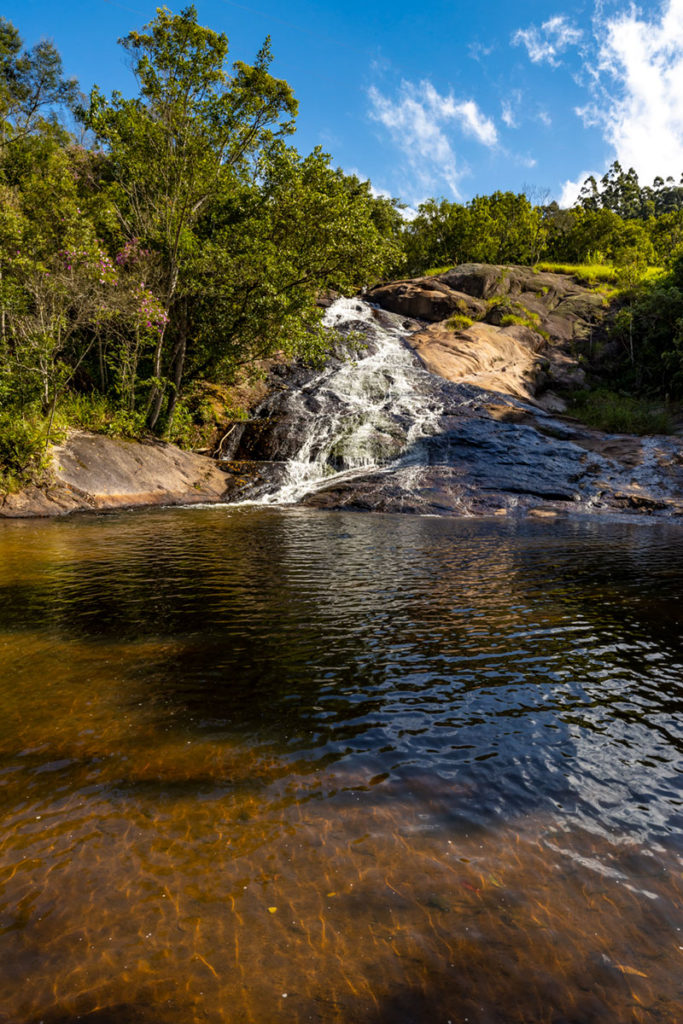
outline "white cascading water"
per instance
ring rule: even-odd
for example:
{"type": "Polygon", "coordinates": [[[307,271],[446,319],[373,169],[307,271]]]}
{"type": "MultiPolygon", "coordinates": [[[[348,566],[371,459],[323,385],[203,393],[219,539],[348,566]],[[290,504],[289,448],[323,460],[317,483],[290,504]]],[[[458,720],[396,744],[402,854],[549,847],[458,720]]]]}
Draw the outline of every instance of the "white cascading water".
{"type": "Polygon", "coordinates": [[[287,462],[285,477],[274,490],[259,497],[257,504],[287,504],[296,502],[322,485],[375,471],[380,474],[387,465],[402,456],[404,462],[411,460],[409,450],[419,438],[435,432],[441,407],[427,388],[420,388],[419,381],[429,377],[405,343],[401,317],[383,314],[384,325],[379,325],[370,304],[356,298],[340,298],[330,306],[323,317],[325,326],[346,333],[352,331],[367,335],[369,351],[338,366],[325,369],[302,388],[301,397],[314,392],[325,410],[311,418],[310,429],[296,456],[287,462]]]}

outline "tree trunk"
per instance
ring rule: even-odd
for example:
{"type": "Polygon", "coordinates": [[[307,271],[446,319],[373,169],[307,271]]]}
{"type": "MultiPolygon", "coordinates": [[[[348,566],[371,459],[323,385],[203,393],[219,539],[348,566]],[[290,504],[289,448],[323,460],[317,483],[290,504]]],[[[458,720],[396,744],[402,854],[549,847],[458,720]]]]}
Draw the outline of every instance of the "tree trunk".
{"type": "Polygon", "coordinates": [[[167,434],[171,431],[175,409],[180,392],[181,387],[187,348],[187,308],[185,303],[179,325],[180,331],[179,338],[174,351],[174,360],[173,381],[174,387],[169,399],[167,434]]]}
{"type": "Polygon", "coordinates": [[[154,431],[160,414],[166,387],[161,380],[161,376],[163,357],[163,348],[167,327],[170,317],[170,311],[178,280],[178,269],[176,265],[172,270],[167,292],[165,307],[167,318],[161,329],[155,352],[154,369],[154,376],[156,380],[151,390],[148,406],[147,422],[150,430],[154,431]]]}

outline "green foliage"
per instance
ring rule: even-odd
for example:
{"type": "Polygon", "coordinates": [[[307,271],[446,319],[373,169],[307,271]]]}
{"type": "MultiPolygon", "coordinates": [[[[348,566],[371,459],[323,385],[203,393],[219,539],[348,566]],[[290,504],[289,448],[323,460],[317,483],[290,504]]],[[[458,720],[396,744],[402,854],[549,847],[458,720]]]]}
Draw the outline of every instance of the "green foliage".
{"type": "Polygon", "coordinates": [[[673,431],[673,423],[670,411],[660,403],[654,403],[649,400],[605,389],[576,392],[569,410],[573,416],[590,426],[612,433],[625,433],[642,435],[651,434],[665,434],[673,431]]]}
{"type": "Polygon", "coordinates": [[[44,418],[33,409],[20,416],[13,410],[0,410],[0,494],[15,490],[20,486],[39,476],[46,466],[46,426],[44,418]]]}
{"type": "Polygon", "coordinates": [[[463,314],[453,314],[446,322],[446,326],[449,330],[456,331],[465,330],[472,325],[474,321],[468,316],[463,314]]]}
{"type": "Polygon", "coordinates": [[[402,220],[397,202],[373,196],[369,184],[334,169],[320,149],[304,158],[283,143],[293,130],[297,104],[287,83],[270,76],[271,53],[267,40],[252,64],[228,63],[227,37],[199,24],[194,6],[175,15],[163,7],[146,27],[121,39],[140,87],[137,96],[104,95],[96,88],[78,114],[96,146],[85,150],[57,125],[55,108],[74,101],[76,84],[63,78],[59,56],[49,43],[25,51],[15,28],[0,18],[0,407],[22,417],[39,408],[48,439],[64,422],[124,436],[140,436],[145,426],[192,444],[191,417],[202,418],[187,400],[196,378],[231,380],[239,367],[278,351],[314,360],[329,343],[315,299],[323,287],[353,293],[400,265],[402,220]]]}
{"type": "Polygon", "coordinates": [[[502,316],[500,323],[502,327],[515,325],[519,325],[527,327],[532,330],[537,330],[540,321],[538,317],[528,316],[512,313],[507,313],[502,316]]]}
{"type": "Polygon", "coordinates": [[[621,381],[624,386],[653,395],[668,395],[675,399],[683,396],[683,276],[677,266],[671,273],[649,282],[642,282],[630,295],[613,320],[610,332],[612,341],[620,346],[630,365],[621,368],[621,381]]]}
{"type": "Polygon", "coordinates": [[[617,277],[615,268],[611,265],[599,264],[585,264],[563,263],[543,261],[537,264],[534,269],[540,272],[570,275],[579,283],[587,287],[595,287],[606,284],[616,284],[617,277]]]}
{"type": "Polygon", "coordinates": [[[625,220],[639,220],[646,221],[653,217],[683,210],[683,180],[677,185],[672,177],[668,177],[665,182],[661,177],[656,177],[651,187],[640,185],[636,171],[632,168],[625,172],[619,162],[615,161],[598,183],[593,175],[584,182],[578,202],[583,209],[594,211],[604,209],[615,213],[625,220]]]}
{"type": "Polygon", "coordinates": [[[108,396],[99,394],[67,393],[58,406],[55,417],[58,425],[76,427],[96,433],[101,433],[109,436],[136,439],[141,439],[148,436],[144,414],[140,412],[132,412],[120,407],[108,396]]]}
{"type": "Polygon", "coordinates": [[[431,199],[419,205],[417,217],[405,227],[403,237],[406,256],[406,271],[411,274],[426,273],[426,268],[468,262],[531,264],[540,257],[546,232],[541,209],[533,206],[525,195],[508,192],[496,192],[489,196],[477,196],[465,205],[431,199]]]}
{"type": "Polygon", "coordinates": [[[16,28],[8,21],[0,16],[0,151],[7,149],[10,145],[47,126],[56,123],[55,108],[74,105],[78,92],[77,82],[73,79],[67,80],[63,78],[61,58],[51,41],[43,40],[30,50],[22,50],[23,43],[16,28]]]}
{"type": "Polygon", "coordinates": [[[451,263],[444,266],[429,268],[423,271],[423,276],[437,276],[442,274],[453,268],[451,263]]]}

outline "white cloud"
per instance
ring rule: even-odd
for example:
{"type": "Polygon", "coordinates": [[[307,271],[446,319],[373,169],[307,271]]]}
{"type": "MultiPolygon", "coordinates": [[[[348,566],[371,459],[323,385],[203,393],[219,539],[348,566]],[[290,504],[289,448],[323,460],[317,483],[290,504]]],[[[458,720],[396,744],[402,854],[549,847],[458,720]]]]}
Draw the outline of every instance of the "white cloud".
{"type": "Polygon", "coordinates": [[[545,110],[541,109],[538,113],[538,119],[544,126],[549,127],[552,125],[552,119],[549,113],[545,110]]]}
{"type": "Polygon", "coordinates": [[[501,117],[505,125],[509,128],[514,128],[518,127],[518,123],[516,119],[515,113],[510,102],[508,101],[502,101],[502,110],[501,117]]]}
{"type": "Polygon", "coordinates": [[[533,24],[526,29],[520,29],[515,32],[512,38],[513,45],[525,45],[531,62],[536,63],[547,62],[556,68],[561,62],[557,57],[571,46],[577,45],[582,39],[582,31],[568,22],[564,14],[552,16],[539,28],[533,24]]]}
{"type": "Polygon", "coordinates": [[[678,177],[683,169],[683,0],[668,0],[657,16],[648,21],[635,7],[602,22],[597,64],[592,69],[594,102],[576,111],[588,125],[600,125],[617,158],[625,168],[634,167],[643,181],[650,182],[657,175],[678,177]]]}
{"type": "Polygon", "coordinates": [[[475,102],[470,100],[453,105],[452,115],[460,124],[463,131],[467,134],[473,136],[482,144],[488,147],[494,147],[498,140],[496,127],[491,119],[484,116],[475,102]]]}
{"type": "Polygon", "coordinates": [[[557,197],[557,202],[561,208],[567,208],[573,206],[586,179],[591,175],[599,181],[601,174],[594,171],[584,171],[574,180],[567,180],[563,182],[560,193],[557,197]]]}
{"type": "Polygon", "coordinates": [[[468,50],[469,56],[474,60],[481,62],[485,61],[495,51],[495,43],[487,46],[479,42],[469,43],[468,50]]]}
{"type": "Polygon", "coordinates": [[[494,122],[485,116],[473,100],[456,100],[452,93],[441,95],[428,80],[417,84],[403,82],[396,100],[390,99],[373,86],[369,91],[371,105],[370,116],[387,128],[417,177],[422,189],[433,187],[439,180],[445,181],[456,199],[460,196],[458,184],[465,170],[457,166],[456,156],[446,131],[447,126],[453,125],[485,146],[494,147],[499,139],[494,122]]]}

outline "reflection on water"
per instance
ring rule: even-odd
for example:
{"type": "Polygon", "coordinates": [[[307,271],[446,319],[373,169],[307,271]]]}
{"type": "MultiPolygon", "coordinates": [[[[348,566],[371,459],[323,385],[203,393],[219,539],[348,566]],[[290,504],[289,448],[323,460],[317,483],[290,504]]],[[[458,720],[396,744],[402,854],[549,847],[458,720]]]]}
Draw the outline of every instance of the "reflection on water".
{"type": "Polygon", "coordinates": [[[47,524],[5,523],[0,530],[0,932],[0,1021],[8,1024],[246,1022],[476,1022],[484,1024],[675,1022],[682,1019],[680,894],[682,653],[680,635],[683,533],[666,525],[499,523],[264,510],[193,509],[82,518],[47,524]]]}

